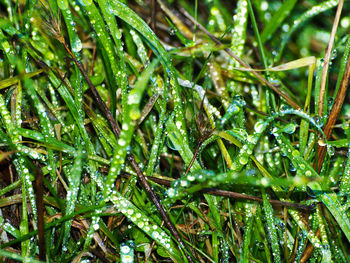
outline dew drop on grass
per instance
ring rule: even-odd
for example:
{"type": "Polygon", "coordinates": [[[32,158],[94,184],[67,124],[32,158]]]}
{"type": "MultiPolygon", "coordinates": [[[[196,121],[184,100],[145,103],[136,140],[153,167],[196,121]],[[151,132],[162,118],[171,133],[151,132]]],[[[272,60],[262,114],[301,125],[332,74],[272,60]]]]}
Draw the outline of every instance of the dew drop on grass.
{"type": "Polygon", "coordinates": [[[284,32],[288,32],[290,28],[291,27],[287,24],[283,24],[282,29],[284,32]]]}
{"type": "Polygon", "coordinates": [[[335,154],[335,150],[333,146],[327,146],[327,151],[331,157],[332,156],[335,154]]]}
{"type": "Polygon", "coordinates": [[[176,35],[177,30],[174,28],[172,26],[169,30],[169,34],[172,36],[176,35]]]}
{"type": "Polygon", "coordinates": [[[120,249],[123,254],[125,254],[129,253],[131,249],[130,248],[130,247],[125,244],[122,244],[121,247],[121,249],[120,249]]]}
{"type": "Polygon", "coordinates": [[[244,165],[248,163],[248,156],[244,156],[240,157],[240,158],[239,160],[240,164],[244,165]]]}
{"type": "Polygon", "coordinates": [[[288,124],[283,128],[283,132],[287,133],[288,134],[293,134],[295,132],[296,128],[297,125],[294,123],[290,123],[288,124]]]}
{"type": "Polygon", "coordinates": [[[175,189],[171,188],[167,191],[167,195],[170,199],[171,198],[175,197],[176,193],[175,189]]]}
{"type": "Polygon", "coordinates": [[[81,40],[77,37],[74,42],[72,46],[72,51],[77,53],[81,51],[82,49],[82,45],[81,40]]]}
{"type": "Polygon", "coordinates": [[[297,169],[293,166],[294,165],[290,163],[289,168],[289,169],[291,172],[295,172],[296,170],[297,169]]]}
{"type": "Polygon", "coordinates": [[[323,122],[322,117],[318,116],[316,116],[313,118],[315,125],[319,126],[317,127],[322,127],[323,126],[323,122]]]}
{"type": "Polygon", "coordinates": [[[159,238],[159,233],[157,231],[153,231],[152,233],[152,237],[156,239],[159,238]]]}
{"type": "Polygon", "coordinates": [[[337,56],[337,51],[335,48],[332,52],[330,60],[334,60],[337,56]]]}
{"type": "Polygon", "coordinates": [[[328,108],[331,108],[333,104],[334,101],[332,97],[329,97],[327,101],[328,108]]]}
{"type": "Polygon", "coordinates": [[[139,110],[138,109],[134,110],[136,109],[132,110],[131,110],[129,115],[132,120],[137,120],[140,116],[141,114],[139,110]]]}
{"type": "Polygon", "coordinates": [[[181,180],[180,183],[181,186],[183,187],[187,187],[189,184],[189,182],[185,180],[181,180]]]}
{"type": "Polygon", "coordinates": [[[280,111],[287,111],[293,109],[288,105],[285,104],[280,107],[280,111]]]}
{"type": "Polygon", "coordinates": [[[292,156],[295,157],[300,156],[300,152],[298,150],[294,150],[292,153],[292,156]]]}
{"type": "Polygon", "coordinates": [[[195,180],[195,176],[194,176],[191,174],[190,173],[187,177],[187,180],[190,181],[194,181],[195,180]]]}
{"type": "Polygon", "coordinates": [[[262,1],[261,4],[260,9],[261,7],[261,11],[266,11],[268,9],[269,5],[267,1],[262,1]]]}
{"type": "Polygon", "coordinates": [[[260,121],[256,123],[254,127],[255,132],[260,133],[261,133],[264,128],[264,123],[261,121],[260,121]]]}

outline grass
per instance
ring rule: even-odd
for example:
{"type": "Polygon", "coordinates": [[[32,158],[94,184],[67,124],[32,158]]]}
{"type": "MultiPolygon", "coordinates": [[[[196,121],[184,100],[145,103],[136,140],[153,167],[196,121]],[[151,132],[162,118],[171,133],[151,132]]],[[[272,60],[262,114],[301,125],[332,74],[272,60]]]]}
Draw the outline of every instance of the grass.
{"type": "Polygon", "coordinates": [[[350,262],[350,216],[348,196],[350,192],[350,160],[347,156],[350,144],[348,83],[350,72],[349,4],[342,0],[265,1],[249,0],[227,1],[150,1],[62,0],[20,1],[2,0],[0,14],[0,262],[53,262],[350,262]]]}

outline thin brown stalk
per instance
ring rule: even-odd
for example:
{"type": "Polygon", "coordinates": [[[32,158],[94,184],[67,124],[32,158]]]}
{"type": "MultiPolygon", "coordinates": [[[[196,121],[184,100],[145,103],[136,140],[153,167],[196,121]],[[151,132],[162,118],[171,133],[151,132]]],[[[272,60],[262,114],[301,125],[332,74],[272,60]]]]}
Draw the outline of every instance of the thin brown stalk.
{"type": "MultiPolygon", "coordinates": [[[[291,106],[296,109],[300,109],[301,107],[288,95],[284,93],[279,89],[266,80],[264,77],[257,72],[253,70],[251,72],[259,81],[267,86],[275,92],[280,96],[285,99],[286,102],[291,106]]],[[[181,12],[194,24],[197,26],[214,41],[217,45],[221,46],[225,45],[214,36],[205,28],[197,21],[183,8],[181,8],[181,12]]],[[[237,61],[244,67],[246,68],[251,69],[250,65],[237,56],[228,48],[224,48],[225,52],[227,53],[237,61]]]]}
{"type": "Polygon", "coordinates": [[[156,10],[157,6],[156,4],[156,0],[151,0],[151,27],[154,33],[156,33],[156,10]]]}
{"type": "Polygon", "coordinates": [[[335,37],[339,22],[344,2],[344,0],[340,0],[338,6],[331,33],[330,39],[327,48],[323,64],[323,68],[321,80],[319,98],[319,103],[318,101],[319,108],[318,115],[322,117],[323,116],[324,104],[324,99],[326,86],[328,71],[330,59],[334,43],[335,37]]]}
{"type": "MultiPolygon", "coordinates": [[[[337,94],[332,108],[328,119],[323,131],[327,140],[329,139],[331,135],[339,113],[340,113],[343,103],[345,99],[346,93],[348,87],[350,75],[350,57],[349,55],[348,60],[342,81],[339,90],[337,94]]],[[[326,151],[326,146],[322,146],[318,145],[318,155],[317,153],[318,158],[317,167],[318,171],[320,171],[323,163],[326,151]]]]}

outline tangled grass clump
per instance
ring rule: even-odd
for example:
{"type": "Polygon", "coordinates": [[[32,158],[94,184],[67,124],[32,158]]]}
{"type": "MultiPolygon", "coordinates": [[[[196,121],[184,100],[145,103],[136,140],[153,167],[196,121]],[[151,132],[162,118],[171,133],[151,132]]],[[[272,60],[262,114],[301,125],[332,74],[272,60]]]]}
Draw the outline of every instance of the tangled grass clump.
{"type": "Polygon", "coordinates": [[[350,144],[348,83],[350,76],[350,19],[344,15],[350,11],[350,6],[345,0],[225,1],[170,1],[64,0],[18,1],[7,0],[0,3],[0,261],[49,262],[336,262],[349,262],[350,216],[348,196],[350,192],[350,160],[347,156],[350,144]]]}

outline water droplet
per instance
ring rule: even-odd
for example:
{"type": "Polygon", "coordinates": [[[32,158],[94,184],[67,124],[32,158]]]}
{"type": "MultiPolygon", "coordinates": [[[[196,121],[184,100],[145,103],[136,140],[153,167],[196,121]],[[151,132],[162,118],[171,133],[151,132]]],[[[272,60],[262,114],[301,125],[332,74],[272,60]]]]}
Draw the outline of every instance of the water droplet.
{"type": "Polygon", "coordinates": [[[290,123],[288,124],[283,128],[283,132],[289,134],[293,134],[295,132],[296,128],[296,124],[294,123],[290,123]]]}
{"type": "Polygon", "coordinates": [[[280,107],[280,111],[287,111],[293,109],[288,105],[284,104],[280,107]]]}
{"type": "Polygon", "coordinates": [[[246,156],[242,156],[241,158],[240,156],[239,162],[243,165],[244,165],[248,163],[248,157],[246,156]]]}
{"type": "Polygon", "coordinates": [[[289,165],[289,169],[291,172],[295,172],[296,170],[296,169],[291,162],[289,165]]]}
{"type": "Polygon", "coordinates": [[[328,108],[331,108],[333,104],[334,100],[333,97],[329,97],[327,101],[328,108]]]}
{"type": "Polygon", "coordinates": [[[292,156],[295,157],[300,156],[300,152],[298,150],[294,150],[292,153],[292,156]]]}
{"type": "Polygon", "coordinates": [[[137,120],[140,116],[141,114],[139,110],[138,109],[134,109],[130,111],[129,115],[132,120],[137,120]]]}
{"type": "Polygon", "coordinates": [[[323,126],[323,121],[322,117],[318,116],[316,116],[312,119],[314,119],[314,122],[316,126],[321,127],[323,126]]]}
{"type": "Polygon", "coordinates": [[[174,28],[172,26],[169,30],[169,34],[172,36],[176,35],[177,30],[174,28]]]}
{"type": "Polygon", "coordinates": [[[190,181],[194,181],[195,180],[195,176],[194,176],[191,174],[190,173],[187,177],[187,180],[190,181]]]}
{"type": "Polygon", "coordinates": [[[271,53],[273,57],[277,57],[278,53],[277,50],[274,49],[274,51],[273,49],[271,53]]]}
{"type": "Polygon", "coordinates": [[[331,157],[332,156],[335,154],[335,148],[332,146],[328,145],[327,147],[327,151],[331,157]]]}
{"type": "Polygon", "coordinates": [[[168,197],[173,198],[176,194],[176,193],[175,189],[171,188],[167,191],[167,193],[168,197]]]}
{"type": "Polygon", "coordinates": [[[334,49],[331,54],[331,56],[330,60],[334,60],[337,56],[337,51],[338,50],[334,49]]]}
{"type": "Polygon", "coordinates": [[[125,244],[123,245],[121,245],[121,252],[125,254],[129,253],[130,251],[130,247],[125,244]]]}
{"type": "Polygon", "coordinates": [[[288,32],[290,28],[291,27],[287,24],[283,24],[282,29],[284,32],[288,32]]]}
{"type": "Polygon", "coordinates": [[[255,132],[260,133],[263,131],[264,127],[264,123],[261,121],[260,121],[256,123],[254,127],[255,132]]]}

